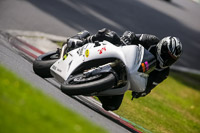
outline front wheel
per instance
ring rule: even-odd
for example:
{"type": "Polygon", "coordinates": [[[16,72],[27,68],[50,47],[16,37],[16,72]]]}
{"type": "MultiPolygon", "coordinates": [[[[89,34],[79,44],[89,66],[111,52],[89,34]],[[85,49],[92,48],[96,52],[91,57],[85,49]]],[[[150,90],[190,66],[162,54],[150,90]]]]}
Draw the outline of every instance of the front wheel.
{"type": "Polygon", "coordinates": [[[33,69],[36,74],[43,78],[51,78],[52,76],[50,72],[50,68],[59,58],[59,53],[55,51],[53,52],[51,52],[38,56],[33,63],[33,69]]]}
{"type": "Polygon", "coordinates": [[[116,83],[116,79],[113,73],[106,73],[102,74],[96,75],[90,77],[86,77],[82,74],[79,74],[71,77],[62,84],[61,85],[61,91],[65,93],[65,94],[72,95],[87,95],[93,93],[103,91],[112,88],[116,83]]]}

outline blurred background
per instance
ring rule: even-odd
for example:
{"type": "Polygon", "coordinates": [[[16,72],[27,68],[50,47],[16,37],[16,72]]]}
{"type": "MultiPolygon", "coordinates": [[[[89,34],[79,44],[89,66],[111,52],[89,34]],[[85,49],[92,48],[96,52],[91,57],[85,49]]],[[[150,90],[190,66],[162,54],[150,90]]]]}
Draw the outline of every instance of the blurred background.
{"type": "Polygon", "coordinates": [[[13,29],[35,31],[39,31],[57,35],[67,36],[71,36],[82,30],[86,29],[93,34],[98,30],[105,27],[115,31],[120,35],[127,29],[136,33],[144,33],[153,34],[159,37],[160,39],[168,35],[179,37],[182,42],[184,52],[180,60],[175,64],[178,66],[200,70],[200,63],[198,58],[200,57],[200,4],[191,0],[173,0],[169,2],[162,0],[103,0],[99,1],[83,0],[0,0],[0,29],[2,30],[13,29]]]}

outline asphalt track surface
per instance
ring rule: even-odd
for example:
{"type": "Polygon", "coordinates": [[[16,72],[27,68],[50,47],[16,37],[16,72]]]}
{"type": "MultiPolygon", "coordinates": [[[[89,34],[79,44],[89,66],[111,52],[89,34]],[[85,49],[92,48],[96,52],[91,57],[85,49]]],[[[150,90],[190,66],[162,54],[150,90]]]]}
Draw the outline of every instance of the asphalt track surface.
{"type": "Polygon", "coordinates": [[[78,113],[85,117],[94,123],[108,130],[109,132],[114,133],[122,133],[133,132],[137,133],[138,131],[133,128],[129,125],[131,128],[128,130],[116,123],[116,120],[112,119],[108,119],[108,117],[103,113],[102,112],[100,108],[99,109],[95,107],[93,108],[94,105],[88,105],[92,103],[84,103],[84,99],[80,97],[81,98],[75,97],[70,97],[66,95],[63,93],[58,89],[60,85],[54,80],[52,79],[45,79],[41,78],[34,73],[32,69],[32,65],[31,60],[28,56],[24,54],[18,49],[12,45],[4,38],[0,35],[0,64],[5,66],[8,69],[19,75],[19,76],[27,81],[32,85],[39,88],[46,94],[54,98],[63,105],[69,108],[73,111],[78,113]]]}
{"type": "Polygon", "coordinates": [[[46,32],[52,34],[66,36],[71,36],[81,30],[86,29],[92,33],[96,33],[97,30],[105,27],[115,31],[121,35],[126,30],[130,30],[136,33],[145,33],[154,34],[161,38],[170,35],[176,36],[180,38],[183,44],[184,51],[182,57],[175,65],[200,70],[200,62],[198,61],[200,56],[199,49],[200,51],[200,5],[190,0],[172,0],[172,3],[165,2],[164,0],[103,0],[99,1],[83,0],[9,0],[0,0],[0,30],[10,29],[29,30],[46,32]]]}

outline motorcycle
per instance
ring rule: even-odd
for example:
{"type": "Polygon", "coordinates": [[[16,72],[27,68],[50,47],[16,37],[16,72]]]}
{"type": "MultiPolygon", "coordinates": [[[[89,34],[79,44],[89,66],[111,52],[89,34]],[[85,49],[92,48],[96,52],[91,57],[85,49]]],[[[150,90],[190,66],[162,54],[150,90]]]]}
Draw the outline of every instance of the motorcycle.
{"type": "Polygon", "coordinates": [[[88,43],[78,48],[69,51],[69,46],[66,44],[59,50],[41,55],[34,60],[33,65],[33,69],[36,74],[44,78],[50,78],[54,77],[61,85],[60,90],[68,95],[75,95],[98,96],[111,96],[124,94],[127,90],[131,90],[137,92],[143,92],[145,89],[147,83],[148,75],[151,71],[153,71],[156,65],[156,60],[154,56],[147,50],[141,45],[127,45],[117,46],[105,40],[101,42],[88,43]]]}

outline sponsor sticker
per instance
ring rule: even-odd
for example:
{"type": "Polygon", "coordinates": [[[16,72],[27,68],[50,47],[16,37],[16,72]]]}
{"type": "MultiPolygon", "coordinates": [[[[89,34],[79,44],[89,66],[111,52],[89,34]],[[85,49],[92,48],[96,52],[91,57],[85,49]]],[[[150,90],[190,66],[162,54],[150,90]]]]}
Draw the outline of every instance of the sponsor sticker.
{"type": "Polygon", "coordinates": [[[99,54],[102,54],[104,50],[105,51],[106,51],[106,47],[102,47],[104,48],[98,50],[99,54]]]}
{"type": "Polygon", "coordinates": [[[143,62],[145,63],[141,63],[142,68],[143,72],[145,72],[149,70],[149,65],[147,61],[143,62]]]}
{"type": "Polygon", "coordinates": [[[67,57],[68,55],[69,54],[65,54],[63,58],[64,61],[67,57]]]}
{"type": "Polygon", "coordinates": [[[88,48],[85,52],[85,56],[88,57],[89,57],[89,52],[88,48]]]}

